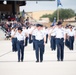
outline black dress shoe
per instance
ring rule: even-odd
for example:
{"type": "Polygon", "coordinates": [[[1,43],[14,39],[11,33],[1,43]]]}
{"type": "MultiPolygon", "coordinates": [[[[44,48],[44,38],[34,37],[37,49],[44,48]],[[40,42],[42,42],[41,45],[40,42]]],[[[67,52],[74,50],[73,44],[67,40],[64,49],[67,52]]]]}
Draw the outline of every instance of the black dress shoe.
{"type": "Polygon", "coordinates": [[[17,61],[20,62],[20,60],[17,61]]]}
{"type": "Polygon", "coordinates": [[[44,61],[39,61],[42,62],[44,61]]]}
{"type": "Polygon", "coordinates": [[[61,61],[59,59],[56,61],[61,61]]]}
{"type": "Polygon", "coordinates": [[[40,61],[35,61],[38,62],[40,61]]]}
{"type": "Polygon", "coordinates": [[[63,61],[63,59],[60,60],[63,61]]]}
{"type": "Polygon", "coordinates": [[[40,62],[43,62],[43,60],[40,60],[40,62]]]}
{"type": "Polygon", "coordinates": [[[23,60],[20,61],[23,62],[23,60]]]}

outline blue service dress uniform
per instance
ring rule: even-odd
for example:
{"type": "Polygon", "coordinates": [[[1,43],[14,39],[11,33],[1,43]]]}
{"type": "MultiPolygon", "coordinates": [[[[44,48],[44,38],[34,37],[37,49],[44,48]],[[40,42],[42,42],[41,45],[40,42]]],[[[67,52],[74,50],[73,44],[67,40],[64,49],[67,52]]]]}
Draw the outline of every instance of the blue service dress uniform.
{"type": "Polygon", "coordinates": [[[28,29],[25,27],[23,27],[23,33],[26,34],[25,40],[24,43],[26,47],[28,44],[28,29]]]}
{"type": "Polygon", "coordinates": [[[66,36],[65,43],[65,47],[66,45],[69,49],[69,38],[68,34],[69,28],[65,28],[66,36]]]}
{"type": "Polygon", "coordinates": [[[16,53],[17,49],[17,39],[16,35],[17,33],[16,28],[13,28],[11,32],[11,36],[12,44],[12,51],[14,52],[15,51],[16,53]]]}
{"type": "Polygon", "coordinates": [[[74,30],[73,29],[69,29],[67,35],[68,33],[69,41],[69,49],[72,50],[74,49],[74,41],[75,35],[76,35],[74,30]]]}
{"type": "Polygon", "coordinates": [[[36,35],[35,33],[35,46],[36,58],[36,62],[39,62],[39,56],[40,58],[40,62],[44,61],[43,60],[44,48],[44,43],[46,36],[45,32],[41,29],[39,31],[38,29],[39,25],[35,31],[36,35]],[[39,55],[39,53],[40,53],[40,54],[39,55]]]}
{"type": "Polygon", "coordinates": [[[32,35],[30,34],[32,30],[32,28],[30,26],[28,29],[29,38],[28,36],[29,42],[30,45],[32,42],[32,35]]]}
{"type": "Polygon", "coordinates": [[[56,37],[55,32],[52,31],[54,31],[52,27],[49,31],[50,44],[51,50],[56,50],[56,37]],[[52,32],[54,33],[51,33],[52,32]],[[50,34],[51,34],[51,35],[50,36],[50,34]]]}
{"type": "Polygon", "coordinates": [[[43,29],[46,35],[46,43],[48,43],[48,31],[49,31],[47,27],[43,27],[43,29]]]}
{"type": "Polygon", "coordinates": [[[25,33],[24,35],[21,28],[17,29],[22,31],[21,32],[20,34],[18,31],[17,36],[17,44],[18,56],[18,62],[20,62],[20,59],[23,63],[24,57],[24,45],[25,33]]]}
{"type": "Polygon", "coordinates": [[[54,32],[55,30],[56,39],[57,51],[57,60],[59,61],[63,61],[64,57],[64,43],[65,35],[65,31],[61,24],[63,23],[59,22],[58,22],[57,26],[58,25],[55,29],[54,32]]]}
{"type": "Polygon", "coordinates": [[[32,38],[33,44],[33,50],[35,50],[35,36],[36,32],[35,31],[37,30],[34,30],[32,34],[32,38]]]}

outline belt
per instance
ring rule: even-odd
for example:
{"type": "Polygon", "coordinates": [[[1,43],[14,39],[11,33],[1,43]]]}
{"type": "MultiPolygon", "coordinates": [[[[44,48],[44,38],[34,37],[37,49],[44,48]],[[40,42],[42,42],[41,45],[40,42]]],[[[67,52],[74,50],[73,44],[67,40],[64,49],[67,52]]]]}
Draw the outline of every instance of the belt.
{"type": "Polygon", "coordinates": [[[15,38],[17,37],[12,37],[15,38]]]}
{"type": "Polygon", "coordinates": [[[38,41],[43,41],[43,39],[41,40],[35,40],[38,41]]]}
{"type": "Polygon", "coordinates": [[[58,39],[65,39],[63,38],[55,38],[58,39]]]}
{"type": "Polygon", "coordinates": [[[68,36],[71,37],[75,37],[73,36],[68,36]]]}
{"type": "Polygon", "coordinates": [[[57,37],[55,36],[50,36],[53,37],[57,37]]]}
{"type": "Polygon", "coordinates": [[[17,40],[20,42],[25,41],[23,40],[17,40]]]}

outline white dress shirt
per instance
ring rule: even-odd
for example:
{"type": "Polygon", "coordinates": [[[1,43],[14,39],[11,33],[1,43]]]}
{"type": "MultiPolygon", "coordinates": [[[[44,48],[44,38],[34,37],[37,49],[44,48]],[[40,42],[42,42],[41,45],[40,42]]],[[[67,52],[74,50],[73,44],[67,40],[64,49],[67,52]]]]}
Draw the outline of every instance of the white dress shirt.
{"type": "Polygon", "coordinates": [[[64,38],[65,32],[64,28],[57,28],[59,27],[55,28],[54,31],[57,39],[58,38],[64,38]]]}
{"type": "Polygon", "coordinates": [[[69,28],[67,35],[68,33],[68,36],[75,36],[76,35],[74,30],[71,31],[69,28]]]}
{"type": "Polygon", "coordinates": [[[46,35],[44,31],[45,30],[37,30],[36,28],[35,32],[35,36],[36,40],[43,40],[43,39],[46,35]]]}
{"type": "Polygon", "coordinates": [[[51,34],[51,36],[55,36],[56,34],[55,33],[55,29],[50,29],[48,33],[49,34],[51,34]]]}
{"type": "Polygon", "coordinates": [[[25,28],[24,30],[23,28],[23,33],[27,34],[28,30],[25,28]]]}
{"type": "Polygon", "coordinates": [[[18,41],[21,41],[25,39],[25,35],[22,31],[21,33],[18,32],[16,36],[18,41]]]}
{"type": "Polygon", "coordinates": [[[28,34],[30,34],[34,28],[35,27],[30,27],[32,28],[28,28],[28,34]]]}
{"type": "Polygon", "coordinates": [[[11,32],[11,36],[13,36],[13,38],[16,38],[17,32],[16,33],[13,29],[11,32]]]}
{"type": "Polygon", "coordinates": [[[32,35],[35,36],[36,34],[36,30],[37,29],[33,30],[32,35]]]}

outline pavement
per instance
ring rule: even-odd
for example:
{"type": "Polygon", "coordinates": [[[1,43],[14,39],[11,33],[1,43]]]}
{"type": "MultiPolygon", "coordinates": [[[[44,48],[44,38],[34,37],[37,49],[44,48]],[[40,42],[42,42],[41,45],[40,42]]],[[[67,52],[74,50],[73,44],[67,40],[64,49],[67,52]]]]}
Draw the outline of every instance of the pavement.
{"type": "Polygon", "coordinates": [[[32,47],[32,44],[29,44],[26,48],[25,46],[24,58],[24,62],[17,62],[17,52],[12,52],[12,48],[11,45],[12,45],[10,40],[0,40],[0,75],[76,75],[76,44],[74,44],[75,46],[74,45],[74,49],[75,50],[71,51],[66,47],[65,46],[64,59],[63,63],[62,61],[60,61],[58,62],[56,57],[57,55],[57,51],[51,51],[49,42],[48,44],[46,44],[45,49],[44,60],[41,64],[40,62],[38,63],[35,62],[36,58],[35,60],[35,52],[32,47]]]}
{"type": "Polygon", "coordinates": [[[1,28],[0,26],[0,32],[1,36],[0,34],[0,40],[4,40],[5,38],[5,34],[1,28]]]}

